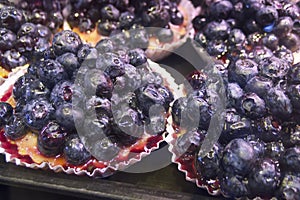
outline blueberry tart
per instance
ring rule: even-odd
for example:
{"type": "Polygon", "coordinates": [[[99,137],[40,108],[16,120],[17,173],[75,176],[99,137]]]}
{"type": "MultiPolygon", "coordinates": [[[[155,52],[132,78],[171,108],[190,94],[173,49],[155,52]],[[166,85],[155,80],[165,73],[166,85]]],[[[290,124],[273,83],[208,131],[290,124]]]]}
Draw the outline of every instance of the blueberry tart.
{"type": "MultiPolygon", "coordinates": [[[[10,77],[7,88],[1,96],[0,111],[1,132],[0,137],[0,149],[5,155],[7,161],[32,168],[49,168],[57,172],[74,173],[80,175],[85,174],[91,176],[106,177],[139,161],[153,150],[158,148],[166,133],[165,128],[170,106],[176,96],[172,89],[177,87],[174,80],[166,70],[150,60],[142,49],[120,48],[115,41],[108,39],[101,40],[95,47],[83,43],[77,33],[67,30],[55,33],[51,48],[54,54],[45,54],[42,59],[31,63],[25,73],[10,77]]],[[[0,88],[2,92],[3,84],[0,88]]]]}
{"type": "MultiPolygon", "coordinates": [[[[184,172],[188,181],[195,182],[199,188],[204,188],[212,195],[221,195],[230,199],[246,198],[251,199],[299,199],[299,171],[295,167],[300,159],[298,131],[299,127],[298,82],[297,74],[299,69],[299,53],[285,45],[279,45],[272,49],[264,44],[264,38],[256,38],[252,43],[234,51],[231,49],[217,60],[212,59],[210,64],[201,71],[192,72],[187,78],[192,89],[187,91],[184,95],[173,102],[167,130],[169,134],[168,139],[170,146],[169,150],[173,153],[172,161],[177,164],[180,171],[184,172]]],[[[223,26],[224,20],[221,20],[215,28],[220,30],[223,26]]],[[[227,5],[228,1],[218,1],[214,4],[223,3],[227,5]]],[[[204,27],[203,31],[210,31],[204,27]]]]}
{"type": "Polygon", "coordinates": [[[62,1],[34,1],[22,0],[17,3],[13,1],[1,1],[0,6],[0,74],[0,85],[4,82],[7,77],[12,76],[10,73],[17,73],[33,61],[40,59],[45,51],[49,48],[54,33],[62,29],[63,25],[63,18],[62,13],[64,5],[62,1]]]}
{"type": "Polygon", "coordinates": [[[147,56],[153,60],[157,60],[167,56],[173,50],[183,44],[186,40],[192,27],[191,20],[196,16],[197,11],[189,0],[173,1],[168,0],[146,1],[145,0],[139,1],[98,1],[94,0],[92,1],[71,1],[68,5],[68,13],[64,29],[71,29],[80,35],[83,40],[92,44],[96,44],[101,38],[111,37],[116,34],[120,36],[123,43],[127,43],[135,47],[146,49],[147,56]]]}

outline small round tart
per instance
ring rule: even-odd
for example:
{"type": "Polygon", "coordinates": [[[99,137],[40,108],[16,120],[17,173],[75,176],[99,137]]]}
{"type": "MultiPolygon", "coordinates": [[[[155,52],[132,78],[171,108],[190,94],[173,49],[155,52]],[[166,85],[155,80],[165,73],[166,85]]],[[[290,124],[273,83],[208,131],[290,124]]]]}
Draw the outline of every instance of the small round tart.
{"type": "Polygon", "coordinates": [[[29,64],[33,61],[39,59],[48,48],[52,39],[53,33],[55,33],[61,29],[63,24],[62,7],[61,2],[56,1],[46,2],[21,0],[23,1],[1,1],[0,6],[0,15],[2,16],[0,20],[0,75],[0,86],[10,75],[10,73],[14,73],[24,66],[29,64]]]}
{"type": "Polygon", "coordinates": [[[80,5],[71,5],[72,9],[64,24],[64,29],[71,30],[79,34],[83,41],[95,45],[100,39],[112,36],[116,33],[123,32],[128,44],[134,44],[136,47],[146,49],[147,57],[154,61],[159,60],[166,57],[174,50],[183,44],[187,39],[192,28],[191,20],[197,15],[198,11],[189,0],[181,0],[179,4],[165,0],[159,0],[153,5],[146,1],[136,2],[130,2],[130,4],[123,7],[117,7],[120,5],[108,4],[96,4],[93,2],[88,5],[81,5],[84,9],[75,8],[80,5]],[[88,23],[86,21],[96,20],[88,14],[96,9],[100,9],[103,17],[95,15],[94,17],[98,17],[95,23],[88,23]],[[111,16],[107,16],[109,11],[111,12],[111,16]],[[90,27],[86,25],[90,24],[90,27]]]}
{"type": "MultiPolygon", "coordinates": [[[[245,54],[239,52],[231,53],[231,57],[223,57],[221,64],[217,61],[211,68],[223,78],[224,88],[206,86],[216,81],[204,70],[191,73],[187,78],[194,91],[187,92],[173,103],[168,121],[167,130],[169,134],[166,139],[170,145],[169,150],[172,154],[172,161],[178,165],[178,170],[184,173],[187,181],[194,182],[198,187],[206,190],[211,195],[222,195],[227,198],[234,199],[240,198],[259,199],[299,199],[300,179],[298,166],[300,157],[299,122],[299,91],[299,87],[300,55],[298,51],[291,54],[286,53],[286,48],[280,47],[281,52],[273,52],[271,56],[268,51],[264,51],[256,46],[245,54]],[[217,114],[221,118],[214,118],[216,104],[207,101],[207,93],[213,94],[210,89],[215,88],[219,91],[224,90],[226,99],[222,112],[217,114]],[[199,113],[198,119],[195,124],[191,123],[197,116],[194,111],[198,109],[199,113]],[[197,103],[199,107],[193,108],[193,100],[197,103]],[[209,133],[210,128],[214,131],[209,133]]],[[[208,95],[214,98],[217,95],[208,95]]]]}
{"type": "Polygon", "coordinates": [[[127,50],[99,48],[108,46],[97,45],[98,49],[80,43],[75,33],[68,31],[63,31],[54,36],[53,47],[57,54],[61,53],[61,56],[46,58],[23,69],[10,77],[6,83],[0,86],[1,96],[1,109],[5,107],[2,102],[7,102],[14,107],[13,115],[5,118],[6,124],[0,134],[0,151],[6,155],[6,161],[32,168],[48,168],[57,172],[61,171],[71,174],[105,177],[113,174],[118,170],[122,170],[139,161],[154,150],[159,148],[159,144],[164,140],[166,121],[169,111],[169,105],[178,94],[171,92],[171,88],[177,88],[175,81],[167,71],[146,57],[144,51],[140,49],[127,50]],[[79,48],[75,52],[76,46],[76,40],[79,48]],[[72,38],[73,43],[66,43],[72,38]],[[76,65],[80,62],[80,66],[76,65]]]}

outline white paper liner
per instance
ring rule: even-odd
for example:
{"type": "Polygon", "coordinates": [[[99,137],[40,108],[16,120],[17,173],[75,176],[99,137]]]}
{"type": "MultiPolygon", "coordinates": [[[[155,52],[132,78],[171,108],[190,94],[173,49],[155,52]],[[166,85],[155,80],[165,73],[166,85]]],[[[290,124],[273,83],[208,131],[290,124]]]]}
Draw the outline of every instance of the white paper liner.
{"type": "Polygon", "coordinates": [[[21,76],[25,73],[29,65],[28,64],[23,66],[13,68],[11,72],[10,71],[7,78],[4,78],[0,77],[0,97],[3,96],[4,92],[7,91],[7,87],[11,85],[11,83],[13,83],[16,81],[13,79],[17,78],[16,79],[21,76]]]}
{"type": "MultiPolygon", "coordinates": [[[[134,157],[124,161],[118,163],[114,163],[113,165],[109,164],[104,168],[96,168],[91,171],[85,170],[77,170],[76,168],[66,167],[59,165],[54,166],[47,162],[41,162],[40,164],[34,163],[26,163],[22,157],[30,155],[20,155],[19,152],[15,153],[9,153],[10,150],[6,148],[8,141],[4,143],[0,142],[0,153],[4,153],[6,161],[14,163],[17,165],[23,166],[34,169],[49,169],[55,172],[63,172],[67,174],[86,175],[92,177],[106,177],[111,175],[115,173],[116,171],[124,169],[133,164],[139,162],[143,158],[148,155],[153,151],[159,148],[160,143],[164,142],[164,133],[158,142],[150,148],[147,148],[147,146],[144,146],[144,151],[140,153],[136,153],[134,157]]],[[[164,79],[164,85],[170,88],[175,88],[174,93],[175,99],[178,95],[177,90],[178,86],[176,84],[174,79],[166,70],[156,63],[155,63],[148,59],[149,67],[152,71],[159,73],[164,79]]],[[[5,88],[11,89],[13,84],[19,77],[25,73],[24,71],[20,70],[21,72],[15,74],[11,76],[5,84],[5,87],[2,85],[0,89],[5,88]]],[[[122,150],[123,153],[129,153],[129,147],[128,150],[122,150]]],[[[0,98],[2,98],[5,93],[1,93],[0,98]]]]}
{"type": "MultiPolygon", "coordinates": [[[[177,159],[182,155],[177,155],[176,152],[176,143],[177,135],[173,127],[173,121],[171,116],[166,120],[168,121],[166,130],[169,134],[166,139],[167,143],[168,141],[169,146],[168,150],[171,152],[172,156],[172,162],[176,164],[177,164],[177,169],[185,174],[185,179],[190,182],[196,183],[197,187],[204,189],[211,195],[216,196],[221,194],[221,193],[220,189],[214,190],[211,189],[209,185],[203,184],[201,184],[199,179],[197,177],[196,173],[191,169],[192,170],[187,170],[184,163],[182,163],[177,159]],[[188,174],[192,174],[195,176],[193,177],[188,174]]],[[[213,183],[214,181],[210,182],[213,183]]],[[[192,162],[191,165],[193,165],[192,162]]]]}

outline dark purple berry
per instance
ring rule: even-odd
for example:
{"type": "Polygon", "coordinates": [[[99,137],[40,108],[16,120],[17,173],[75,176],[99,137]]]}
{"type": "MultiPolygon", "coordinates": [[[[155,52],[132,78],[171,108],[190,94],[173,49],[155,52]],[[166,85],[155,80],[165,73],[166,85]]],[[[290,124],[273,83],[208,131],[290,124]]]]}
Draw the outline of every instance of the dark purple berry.
{"type": "Polygon", "coordinates": [[[263,118],[256,123],[257,129],[258,129],[257,133],[256,133],[259,138],[265,142],[267,142],[278,141],[280,138],[281,126],[278,121],[274,120],[277,118],[275,117],[269,116],[264,118],[263,118]]]}
{"type": "Polygon", "coordinates": [[[18,39],[17,40],[15,46],[18,52],[23,53],[30,52],[34,50],[35,43],[33,39],[31,37],[27,36],[23,36],[18,39]]]}
{"type": "Polygon", "coordinates": [[[207,78],[208,78],[206,74],[200,71],[196,71],[192,72],[192,73],[188,75],[187,79],[194,90],[204,90],[206,88],[206,84],[207,78]]]}
{"type": "Polygon", "coordinates": [[[83,44],[79,49],[77,53],[77,58],[80,64],[81,63],[85,61],[93,60],[97,59],[98,55],[98,53],[96,49],[97,48],[94,48],[87,44],[83,44]]]}
{"type": "Polygon", "coordinates": [[[112,94],[113,87],[113,83],[109,76],[101,70],[95,69],[91,70],[89,70],[85,75],[84,80],[84,84],[85,92],[92,95],[96,95],[101,97],[110,98],[112,94]]]}
{"type": "Polygon", "coordinates": [[[114,49],[115,48],[113,42],[113,40],[109,39],[104,39],[100,40],[96,45],[95,48],[97,49],[98,53],[102,54],[107,53],[111,53],[114,49]]]}
{"type": "MultiPolygon", "coordinates": [[[[137,69],[133,66],[129,64],[125,65],[125,73],[123,76],[119,77],[117,77],[114,83],[114,92],[118,93],[119,94],[126,94],[131,91],[133,91],[139,87],[141,84],[142,86],[142,78],[140,73],[138,73],[137,69]]],[[[148,81],[145,81],[145,83],[148,83],[148,81]]],[[[155,83],[155,80],[154,82],[151,83],[155,83]]]]}
{"type": "Polygon", "coordinates": [[[2,127],[8,123],[11,118],[13,114],[13,109],[11,105],[5,102],[0,102],[0,127],[2,127]]]}
{"type": "Polygon", "coordinates": [[[252,78],[251,78],[247,83],[245,87],[245,91],[247,92],[251,92],[255,93],[261,98],[266,98],[266,96],[273,86],[273,82],[269,78],[261,76],[256,76],[252,78]]]}
{"type": "Polygon", "coordinates": [[[247,188],[247,181],[245,180],[239,176],[235,176],[230,174],[225,174],[220,180],[220,188],[223,194],[231,198],[237,198],[247,196],[248,193],[249,195],[249,192],[247,188]]]}
{"type": "Polygon", "coordinates": [[[212,40],[214,40],[218,39],[223,40],[228,38],[230,31],[230,27],[228,23],[224,20],[219,21],[221,22],[215,21],[209,22],[206,26],[205,30],[204,28],[204,33],[206,37],[212,40]]]}
{"type": "Polygon", "coordinates": [[[148,84],[146,85],[141,87],[134,91],[137,97],[138,106],[146,116],[149,116],[149,112],[151,107],[155,105],[159,105],[163,106],[166,110],[168,109],[169,105],[173,100],[173,94],[166,88],[162,86],[155,84],[148,84]]]}
{"type": "Polygon", "coordinates": [[[293,27],[293,21],[290,17],[286,16],[282,17],[280,17],[277,24],[276,25],[274,31],[275,34],[281,38],[284,38],[287,34],[291,32],[293,27]]]}
{"type": "Polygon", "coordinates": [[[52,44],[54,51],[56,55],[61,55],[65,53],[70,52],[76,54],[77,54],[77,52],[82,43],[82,42],[79,36],[75,33],[71,31],[67,30],[59,32],[58,33],[54,35],[52,44]]]}
{"type": "Polygon", "coordinates": [[[93,147],[90,150],[92,154],[96,158],[101,161],[109,161],[116,157],[118,154],[120,150],[120,149],[115,141],[116,139],[112,136],[107,136],[100,140],[95,142],[93,147]]]}
{"type": "Polygon", "coordinates": [[[14,32],[17,32],[21,26],[24,22],[24,20],[25,20],[22,12],[16,8],[11,6],[5,6],[0,9],[0,25],[2,28],[6,28],[9,29],[14,32]]]}
{"type": "Polygon", "coordinates": [[[227,51],[227,46],[223,40],[210,40],[212,41],[208,41],[207,45],[207,49],[206,49],[209,55],[214,56],[220,56],[225,55],[225,54],[227,51]]]}
{"type": "Polygon", "coordinates": [[[102,115],[106,115],[110,117],[112,117],[111,104],[111,103],[107,98],[103,98],[95,96],[92,96],[91,98],[86,101],[85,105],[85,109],[84,111],[88,114],[93,115],[91,114],[95,114],[98,116],[102,115]]]}
{"type": "Polygon", "coordinates": [[[10,70],[16,67],[25,65],[27,63],[28,59],[23,55],[21,53],[14,49],[10,49],[10,50],[5,51],[2,56],[1,61],[1,66],[7,70],[11,71],[10,70]]]}
{"type": "Polygon", "coordinates": [[[270,6],[261,6],[261,7],[256,14],[255,18],[257,22],[262,26],[260,27],[264,27],[274,23],[278,20],[278,13],[276,9],[274,7],[270,6]]]}
{"type": "Polygon", "coordinates": [[[49,59],[46,59],[40,63],[40,65],[37,71],[39,78],[44,85],[50,89],[52,89],[57,82],[65,80],[68,78],[66,71],[62,65],[57,61],[49,59]]]}
{"type": "Polygon", "coordinates": [[[231,63],[229,66],[229,81],[234,82],[236,82],[243,88],[249,80],[258,74],[258,65],[255,61],[245,58],[247,59],[240,59],[236,61],[231,63]]]}
{"type": "Polygon", "coordinates": [[[17,140],[23,137],[27,134],[26,129],[27,128],[25,124],[24,119],[21,115],[14,115],[7,125],[6,124],[4,131],[5,129],[4,135],[8,138],[12,140],[17,140]]]}
{"type": "Polygon", "coordinates": [[[38,131],[40,130],[47,124],[48,120],[52,119],[54,113],[54,109],[47,99],[41,98],[37,98],[32,100],[27,103],[23,110],[24,120],[25,124],[33,131],[38,131]]]}
{"type": "Polygon", "coordinates": [[[294,33],[289,33],[288,35],[281,40],[280,39],[280,44],[283,45],[289,49],[293,52],[296,52],[298,49],[299,51],[300,41],[299,35],[298,35],[294,33]]]}
{"type": "Polygon", "coordinates": [[[170,22],[175,25],[181,25],[183,23],[184,19],[184,18],[183,14],[179,11],[174,11],[176,12],[172,12],[170,15],[170,22]]]}
{"type": "Polygon", "coordinates": [[[123,61],[119,58],[118,54],[112,53],[105,53],[97,59],[96,64],[96,68],[103,70],[105,73],[109,75],[111,79],[124,75],[125,71],[125,67],[123,61]]]}
{"type": "Polygon", "coordinates": [[[290,100],[288,96],[286,95],[284,91],[276,88],[272,88],[269,92],[265,99],[269,110],[272,114],[273,115],[277,118],[285,120],[289,118],[292,112],[292,105],[290,100]]]}
{"type": "Polygon", "coordinates": [[[38,37],[38,30],[36,25],[32,23],[26,23],[22,25],[18,31],[17,35],[19,38],[23,36],[28,36],[32,38],[32,39],[36,39],[34,38],[38,37]]]}
{"type": "Polygon", "coordinates": [[[277,162],[271,159],[263,159],[257,163],[250,174],[248,179],[248,183],[251,193],[251,195],[255,196],[258,195],[266,197],[271,196],[280,184],[280,175],[281,175],[279,167],[277,162]]]}
{"type": "Polygon", "coordinates": [[[92,32],[95,28],[95,24],[88,18],[80,18],[79,23],[79,28],[80,32],[88,32],[86,33],[92,32]]]}
{"type": "Polygon", "coordinates": [[[136,48],[137,49],[133,49],[128,52],[129,59],[130,63],[131,64],[136,67],[137,67],[147,62],[147,57],[145,53],[142,49],[136,48]]]}
{"type": "Polygon", "coordinates": [[[66,72],[69,76],[70,77],[72,77],[73,73],[80,67],[80,64],[76,55],[72,53],[68,52],[69,53],[65,53],[60,56],[56,58],[56,62],[57,60],[64,68],[66,72]]]}
{"type": "Polygon", "coordinates": [[[234,139],[224,148],[223,155],[221,159],[221,164],[222,168],[225,172],[237,174],[235,175],[245,175],[251,171],[256,161],[256,155],[253,148],[249,143],[242,139],[234,139]]]}
{"type": "Polygon", "coordinates": [[[281,59],[283,59],[290,64],[293,64],[294,60],[294,57],[292,51],[287,48],[284,46],[280,46],[274,53],[275,56],[281,59]]]}
{"type": "Polygon", "coordinates": [[[229,44],[236,45],[242,45],[246,39],[246,37],[243,32],[239,29],[232,29],[230,32],[228,40],[229,44]]]}
{"type": "Polygon", "coordinates": [[[37,24],[36,26],[39,37],[44,38],[47,40],[51,40],[50,39],[52,36],[52,34],[50,30],[47,26],[44,26],[40,24],[37,24]]]}
{"type": "Polygon", "coordinates": [[[292,84],[300,84],[300,63],[298,63],[296,64],[291,67],[290,67],[289,71],[287,75],[288,78],[287,79],[288,82],[292,84]]]}
{"type": "Polygon", "coordinates": [[[294,199],[300,199],[300,180],[299,176],[294,175],[286,174],[281,182],[280,188],[278,192],[278,198],[283,199],[291,200],[294,199]]]}
{"type": "Polygon", "coordinates": [[[300,160],[300,147],[298,146],[297,146],[290,148],[286,149],[284,153],[281,158],[280,163],[283,170],[287,172],[299,173],[300,172],[299,168],[300,160]]]}
{"type": "Polygon", "coordinates": [[[282,79],[287,73],[289,69],[289,64],[285,61],[274,56],[272,57],[266,58],[261,60],[259,63],[259,67],[261,75],[265,76],[274,80],[282,79]]]}
{"type": "MultiPolygon", "coordinates": [[[[72,102],[72,98],[74,91],[74,87],[75,87],[71,82],[67,81],[62,81],[58,83],[53,87],[50,98],[50,102],[52,103],[55,108],[59,107],[61,104],[69,102],[72,102]]],[[[83,91],[82,94],[83,96],[83,91]]]]}
{"type": "Polygon", "coordinates": [[[227,0],[223,0],[221,1],[217,1],[211,4],[209,8],[210,15],[215,18],[218,19],[227,19],[231,13],[232,9],[233,11],[233,6],[231,2],[232,1],[227,0]]]}
{"type": "Polygon", "coordinates": [[[0,28],[0,49],[1,51],[5,51],[10,49],[13,48],[14,45],[16,40],[16,34],[10,30],[5,28],[0,28]]]}
{"type": "Polygon", "coordinates": [[[131,27],[131,25],[133,25],[135,19],[135,15],[133,13],[126,11],[128,12],[124,12],[120,14],[119,18],[120,26],[121,28],[125,28],[126,29],[131,27]]]}
{"type": "Polygon", "coordinates": [[[63,26],[64,18],[61,12],[59,11],[55,11],[57,12],[51,12],[49,16],[48,17],[47,24],[46,24],[48,28],[49,28],[53,31],[56,31],[63,26]]]}
{"type": "Polygon", "coordinates": [[[80,139],[76,134],[74,134],[67,138],[64,149],[64,154],[66,159],[69,164],[76,165],[81,165],[88,161],[91,157],[91,155],[86,149],[80,139]]]}
{"type": "Polygon", "coordinates": [[[58,123],[68,131],[77,129],[75,128],[77,127],[81,127],[84,119],[84,115],[83,110],[79,107],[72,106],[72,104],[70,103],[66,103],[62,104],[58,107],[57,108],[55,112],[55,118],[58,123]]]}
{"type": "Polygon", "coordinates": [[[235,106],[238,102],[240,98],[244,95],[244,92],[242,88],[236,83],[228,83],[227,88],[227,92],[228,100],[227,98],[228,104],[228,106],[235,106]]]}
{"type": "Polygon", "coordinates": [[[283,143],[285,147],[292,147],[298,145],[300,145],[300,126],[293,124],[287,123],[287,125],[285,126],[283,126],[281,134],[282,140],[283,143]]]}
{"type": "Polygon", "coordinates": [[[253,128],[251,125],[251,121],[247,118],[243,118],[239,115],[235,109],[227,109],[226,111],[225,120],[222,132],[219,139],[219,142],[224,145],[227,145],[231,140],[239,138],[243,138],[249,135],[253,132],[253,128]]]}
{"type": "Polygon", "coordinates": [[[300,109],[300,86],[299,84],[297,85],[291,85],[288,89],[288,93],[287,93],[291,101],[294,110],[300,109]]]}
{"type": "Polygon", "coordinates": [[[219,164],[220,164],[220,160],[222,156],[222,151],[223,149],[221,145],[217,143],[213,145],[212,149],[208,152],[206,156],[202,156],[198,154],[196,154],[196,162],[195,166],[199,177],[203,178],[206,180],[216,179],[220,171],[219,164]]]}
{"type": "Polygon", "coordinates": [[[117,29],[117,26],[115,22],[105,21],[101,22],[99,22],[97,28],[97,32],[101,35],[106,36],[110,36],[111,33],[117,29]]]}
{"type": "Polygon", "coordinates": [[[277,160],[284,154],[285,148],[283,145],[284,144],[280,141],[276,141],[278,142],[272,142],[266,143],[265,148],[265,157],[266,157],[273,158],[271,159],[277,160]]]}
{"type": "Polygon", "coordinates": [[[120,15],[120,13],[118,9],[111,4],[109,4],[103,7],[102,8],[100,12],[101,12],[101,15],[102,19],[107,20],[118,20],[118,19],[120,15]]]}
{"type": "Polygon", "coordinates": [[[264,46],[265,45],[268,48],[272,50],[276,50],[277,49],[279,44],[279,40],[277,36],[273,34],[267,34],[266,36],[262,38],[262,42],[264,46]]]}
{"type": "Polygon", "coordinates": [[[58,155],[62,150],[65,143],[65,141],[67,134],[65,131],[63,131],[59,124],[54,121],[50,121],[41,131],[38,135],[38,143],[37,147],[40,152],[45,156],[50,157],[58,155]]]}
{"type": "Polygon", "coordinates": [[[44,11],[40,9],[34,9],[31,14],[30,21],[35,24],[39,24],[46,25],[48,16],[47,12],[44,11]]]}
{"type": "Polygon", "coordinates": [[[207,19],[204,17],[200,15],[196,17],[192,20],[193,26],[193,27],[196,31],[200,31],[204,28],[207,23],[207,19]]]}

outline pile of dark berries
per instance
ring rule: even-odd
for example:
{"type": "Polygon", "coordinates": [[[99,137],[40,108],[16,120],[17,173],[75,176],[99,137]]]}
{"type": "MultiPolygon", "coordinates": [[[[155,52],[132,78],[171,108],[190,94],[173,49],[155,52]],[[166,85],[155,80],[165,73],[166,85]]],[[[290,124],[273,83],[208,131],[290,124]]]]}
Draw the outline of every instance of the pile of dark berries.
{"type": "Polygon", "coordinates": [[[61,12],[61,6],[59,1],[33,1],[35,2],[22,0],[16,5],[6,2],[0,4],[0,66],[9,71],[13,68],[24,65],[40,57],[43,52],[50,46],[50,42],[52,38],[52,33],[55,32],[62,27],[63,19],[61,12]]]}
{"type": "MultiPolygon", "coordinates": [[[[71,11],[67,18],[68,22],[72,28],[78,28],[82,32],[90,32],[96,29],[99,34],[105,36],[109,36],[125,30],[136,29],[141,29],[144,27],[148,27],[167,28],[165,29],[158,29],[151,33],[150,28],[146,33],[142,33],[142,37],[149,37],[149,35],[154,34],[162,42],[170,42],[173,38],[173,32],[169,28],[169,24],[177,25],[181,25],[184,20],[183,14],[178,10],[178,6],[181,0],[142,0],[138,1],[132,0],[118,0],[114,1],[110,0],[92,0],[74,1],[70,0],[71,11]]],[[[137,40],[140,40],[140,33],[131,32],[133,38],[138,37],[137,40]]]]}
{"type": "Polygon", "coordinates": [[[16,81],[13,88],[13,96],[16,101],[16,105],[14,109],[7,103],[0,102],[0,123],[1,127],[5,126],[5,136],[13,141],[24,137],[28,130],[38,135],[38,150],[45,156],[51,157],[63,154],[70,165],[81,165],[91,158],[91,151],[104,161],[108,161],[114,158],[120,150],[130,146],[146,134],[157,135],[165,132],[166,113],[173,98],[172,94],[163,84],[163,79],[156,72],[151,72],[144,51],[140,49],[128,49],[117,45],[115,41],[108,39],[102,40],[94,47],[84,44],[76,33],[69,31],[62,31],[54,35],[50,53],[44,54],[43,58],[30,64],[27,72],[16,81]],[[83,144],[94,145],[96,140],[96,147],[87,149],[83,144]],[[78,131],[84,131],[84,136],[79,137],[78,131]]]}
{"type": "MultiPolygon", "coordinates": [[[[246,56],[235,56],[227,66],[220,67],[219,62],[213,66],[211,70],[219,69],[218,74],[222,77],[226,94],[226,100],[223,129],[219,138],[209,153],[204,156],[198,153],[206,135],[210,120],[214,114],[214,104],[208,100],[213,92],[212,88],[208,87],[211,78],[203,72],[196,72],[191,74],[188,79],[194,91],[187,96],[176,100],[172,108],[172,113],[174,124],[185,130],[190,136],[192,143],[186,154],[195,156],[194,164],[199,180],[206,183],[212,180],[217,180],[219,187],[224,195],[231,198],[247,197],[253,198],[258,196],[264,198],[276,197],[280,199],[300,199],[299,171],[298,167],[300,163],[300,115],[299,111],[300,105],[300,63],[292,64],[291,60],[273,54],[267,51],[263,51],[258,55],[246,56]],[[194,110],[198,109],[200,118],[197,128],[192,130],[183,122],[197,119],[194,110]]],[[[181,136],[178,143],[185,141],[185,137],[181,136]]],[[[284,49],[284,56],[287,49],[284,49]]]]}
{"type": "Polygon", "coordinates": [[[280,49],[285,48],[293,52],[299,50],[300,43],[299,28],[300,13],[299,4],[289,0],[243,0],[239,1],[231,0],[216,0],[208,1],[193,2],[202,7],[202,11],[198,16],[193,19],[193,26],[196,32],[194,39],[199,45],[206,49],[211,56],[218,57],[225,56],[234,52],[246,52],[248,55],[258,45],[263,47],[270,51],[276,52],[280,49]]]}

